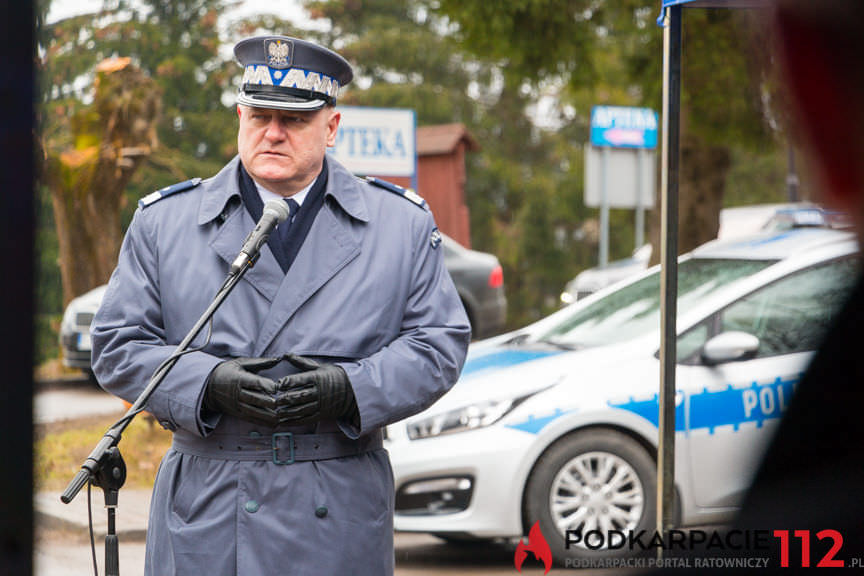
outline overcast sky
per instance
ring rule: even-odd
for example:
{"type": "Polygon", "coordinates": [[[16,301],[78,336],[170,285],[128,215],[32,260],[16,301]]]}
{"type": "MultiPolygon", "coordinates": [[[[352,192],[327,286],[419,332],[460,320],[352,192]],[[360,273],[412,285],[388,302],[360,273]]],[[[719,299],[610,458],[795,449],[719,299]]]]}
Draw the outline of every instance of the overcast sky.
{"type": "MultiPolygon", "coordinates": [[[[232,18],[261,13],[272,13],[276,12],[293,21],[299,26],[304,27],[305,13],[301,7],[299,0],[281,0],[277,4],[272,0],[244,0],[239,7],[225,14],[232,18]],[[279,8],[274,10],[274,5],[279,8]]],[[[47,18],[48,23],[81,14],[90,13],[98,11],[102,4],[102,0],[53,0],[47,18]]]]}

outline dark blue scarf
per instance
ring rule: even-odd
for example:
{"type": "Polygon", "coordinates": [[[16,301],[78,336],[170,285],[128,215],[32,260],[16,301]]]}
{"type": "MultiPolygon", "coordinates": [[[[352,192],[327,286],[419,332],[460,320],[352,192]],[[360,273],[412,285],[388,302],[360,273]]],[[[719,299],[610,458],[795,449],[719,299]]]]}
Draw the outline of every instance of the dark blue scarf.
{"type": "MultiPolygon", "coordinates": [[[[283,241],[275,231],[268,240],[268,245],[283,271],[288,272],[306,237],[318,212],[323,204],[328,175],[326,159],[325,157],[322,169],[300,208],[294,218],[287,236],[283,241]]],[[[239,184],[242,200],[253,221],[258,222],[262,216],[264,203],[261,199],[254,182],[241,163],[239,173],[239,184]]]]}

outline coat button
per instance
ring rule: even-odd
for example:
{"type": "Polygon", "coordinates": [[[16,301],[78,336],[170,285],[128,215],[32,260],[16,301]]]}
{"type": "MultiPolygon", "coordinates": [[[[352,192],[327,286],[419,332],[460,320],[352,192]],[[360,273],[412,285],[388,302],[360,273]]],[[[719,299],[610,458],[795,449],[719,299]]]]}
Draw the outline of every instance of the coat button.
{"type": "Polygon", "coordinates": [[[328,512],[328,511],[327,507],[323,506],[319,506],[315,511],[315,515],[319,518],[323,518],[327,516],[328,512]]]}
{"type": "Polygon", "coordinates": [[[258,503],[254,500],[250,500],[246,502],[245,506],[245,510],[250,513],[254,513],[258,511],[260,507],[258,503]]]}

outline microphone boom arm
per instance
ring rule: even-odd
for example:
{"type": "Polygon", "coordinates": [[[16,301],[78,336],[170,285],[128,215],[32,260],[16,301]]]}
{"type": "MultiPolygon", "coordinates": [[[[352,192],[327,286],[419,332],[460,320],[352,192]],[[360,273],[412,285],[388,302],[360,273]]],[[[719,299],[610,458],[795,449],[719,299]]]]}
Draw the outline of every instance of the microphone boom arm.
{"type": "Polygon", "coordinates": [[[61,496],[61,501],[67,504],[71,502],[90,478],[96,476],[107,460],[111,449],[117,446],[125,430],[137,414],[143,411],[152,394],[182,355],[188,352],[189,346],[248,269],[252,267],[260,254],[260,250],[275,227],[290,216],[288,206],[280,200],[270,200],[265,204],[262,217],[247,237],[239,254],[231,265],[228,276],[211,303],[174,351],[154,372],[145,388],[120,420],[110,427],[82,465],[80,470],[68,485],[61,496]]]}
{"type": "Polygon", "coordinates": [[[83,463],[79,471],[61,495],[61,501],[67,504],[71,502],[90,478],[95,475],[107,459],[109,450],[120,442],[122,434],[137,414],[143,411],[145,406],[156,389],[183,354],[187,352],[190,344],[200,332],[246,271],[252,265],[252,261],[248,260],[234,273],[229,275],[209,306],[170,356],[159,366],[151,377],[147,385],[121,419],[107,430],[103,437],[83,463]]]}

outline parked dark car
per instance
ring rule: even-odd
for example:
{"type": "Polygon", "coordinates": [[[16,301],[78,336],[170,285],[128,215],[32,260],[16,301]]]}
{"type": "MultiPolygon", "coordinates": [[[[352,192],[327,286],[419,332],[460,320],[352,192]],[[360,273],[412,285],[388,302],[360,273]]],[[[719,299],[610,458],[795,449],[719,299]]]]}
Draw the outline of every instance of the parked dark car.
{"type": "MultiPolygon", "coordinates": [[[[449,237],[442,234],[445,264],[453,279],[472,326],[472,338],[482,338],[496,334],[503,329],[506,316],[506,298],[504,293],[502,269],[498,260],[494,255],[465,248],[449,237]]],[[[91,362],[90,324],[101,303],[106,287],[102,285],[70,301],[64,313],[60,331],[60,341],[64,366],[80,369],[89,375],[91,362]]]]}
{"type": "Polygon", "coordinates": [[[495,335],[503,329],[506,317],[506,300],[503,281],[503,270],[496,256],[492,254],[467,249],[451,238],[442,234],[445,264],[453,280],[469,318],[472,328],[472,338],[477,339],[495,335]]]}

